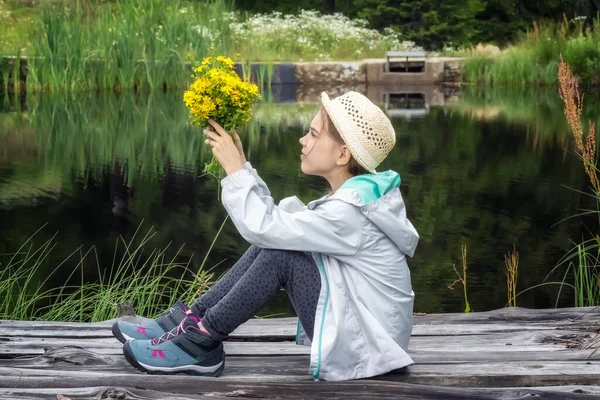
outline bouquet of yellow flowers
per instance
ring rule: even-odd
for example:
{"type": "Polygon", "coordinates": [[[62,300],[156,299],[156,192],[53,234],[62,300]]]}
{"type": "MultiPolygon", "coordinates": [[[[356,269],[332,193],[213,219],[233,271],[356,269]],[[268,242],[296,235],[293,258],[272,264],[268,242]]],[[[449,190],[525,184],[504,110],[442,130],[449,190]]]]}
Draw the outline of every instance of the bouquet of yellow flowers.
{"type": "MultiPolygon", "coordinates": [[[[233,69],[234,61],[228,57],[219,56],[204,58],[201,64],[194,70],[193,81],[183,97],[185,103],[189,110],[193,125],[207,126],[207,122],[210,117],[221,125],[227,132],[231,133],[250,120],[252,113],[252,104],[260,98],[257,86],[240,78],[233,69]]],[[[217,175],[221,169],[217,160],[213,157],[212,161],[205,166],[204,172],[210,174],[217,175]]]]}

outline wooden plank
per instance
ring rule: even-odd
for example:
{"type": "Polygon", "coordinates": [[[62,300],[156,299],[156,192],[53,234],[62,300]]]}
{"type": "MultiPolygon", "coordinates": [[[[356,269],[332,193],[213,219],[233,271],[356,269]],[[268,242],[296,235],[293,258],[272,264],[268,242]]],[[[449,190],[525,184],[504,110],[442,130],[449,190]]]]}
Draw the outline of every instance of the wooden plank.
{"type": "MultiPolygon", "coordinates": [[[[380,382],[382,386],[388,385],[392,382],[397,382],[437,386],[468,387],[518,387],[576,385],[596,385],[600,380],[600,363],[570,362],[559,362],[539,364],[528,362],[513,362],[511,363],[500,363],[478,364],[476,369],[467,364],[457,364],[450,368],[445,365],[428,364],[410,366],[407,371],[390,373],[372,380],[380,382]]],[[[270,384],[278,384],[296,382],[300,384],[311,382],[310,376],[306,372],[302,375],[279,373],[238,373],[227,366],[221,378],[211,378],[183,376],[162,376],[158,379],[148,379],[147,375],[135,372],[122,372],[58,370],[53,369],[13,368],[0,367],[0,387],[17,387],[25,388],[48,387],[83,387],[103,385],[118,386],[130,385],[155,390],[162,387],[147,384],[155,381],[163,386],[172,384],[179,385],[186,382],[189,386],[206,387],[211,382],[217,385],[226,384],[235,384],[238,389],[249,383],[270,384]]],[[[366,382],[362,380],[353,382],[366,382]]]]}
{"type": "Polygon", "coordinates": [[[385,388],[367,381],[360,386],[344,383],[334,383],[326,382],[319,384],[304,383],[292,385],[268,385],[266,388],[252,385],[245,385],[244,389],[237,389],[229,391],[208,391],[202,387],[203,394],[184,394],[169,392],[163,390],[152,390],[130,387],[132,386],[116,387],[99,386],[82,388],[42,388],[36,389],[20,388],[0,389],[0,397],[21,400],[45,399],[57,400],[57,394],[79,400],[94,400],[107,398],[140,399],[161,399],[180,400],[229,399],[233,397],[260,398],[268,398],[303,399],[309,395],[313,399],[325,398],[330,399],[372,399],[375,394],[378,399],[398,399],[401,392],[401,399],[411,400],[446,399],[501,399],[540,398],[553,400],[578,399],[590,399],[586,394],[598,393],[597,387],[583,387],[570,386],[546,388],[529,388],[493,389],[424,387],[420,385],[402,384],[385,388]],[[323,394],[323,387],[327,388],[323,394]]]}
{"type": "MultiPolygon", "coordinates": [[[[49,340],[45,342],[22,341],[10,342],[0,342],[0,352],[4,357],[11,356],[22,356],[39,355],[44,354],[45,349],[69,346],[74,346],[85,347],[85,349],[101,355],[122,354],[122,349],[123,345],[115,339],[105,339],[71,340],[49,340]]],[[[224,342],[224,346],[226,354],[246,356],[274,356],[310,354],[310,347],[306,346],[299,346],[292,342],[224,342]]]]}
{"type": "MultiPolygon", "coordinates": [[[[512,324],[508,323],[500,324],[494,323],[490,324],[451,324],[447,325],[431,324],[415,325],[411,336],[439,336],[480,335],[526,331],[557,330],[557,325],[553,323],[522,323],[512,324]]],[[[48,325],[39,323],[29,326],[22,323],[16,324],[4,324],[0,330],[0,337],[39,337],[52,338],[58,336],[64,337],[79,338],[87,337],[92,338],[113,337],[109,326],[96,326],[92,327],[80,326],[73,326],[73,324],[58,324],[48,325]]],[[[296,337],[296,326],[275,324],[267,325],[252,324],[248,325],[244,324],[230,335],[230,339],[249,339],[292,340],[296,337]]],[[[586,329],[590,323],[582,322],[574,322],[568,324],[564,324],[561,329],[586,329]]]]}
{"type": "MultiPolygon", "coordinates": [[[[409,352],[426,351],[469,353],[467,352],[501,352],[555,350],[564,349],[567,343],[575,337],[592,337],[592,333],[582,335],[577,331],[527,331],[515,333],[501,333],[485,335],[469,335],[447,337],[442,340],[434,336],[422,336],[412,338],[409,347],[409,352]]],[[[114,338],[87,339],[74,339],[65,337],[55,338],[6,338],[0,342],[0,353],[6,356],[31,355],[43,354],[46,349],[56,347],[81,346],[100,354],[121,354],[122,344],[114,338]]],[[[309,346],[299,346],[292,342],[245,342],[225,341],[225,350],[228,354],[249,356],[260,355],[309,354],[310,350],[309,346]]]]}
{"type": "MultiPolygon", "coordinates": [[[[425,364],[486,363],[492,360],[496,362],[527,361],[543,362],[548,361],[587,361],[592,352],[588,350],[561,350],[557,351],[548,351],[470,352],[417,351],[408,353],[417,364],[425,364]]],[[[32,367],[39,368],[51,368],[59,365],[63,369],[73,365],[78,369],[82,365],[93,365],[95,370],[110,370],[130,368],[123,356],[120,348],[115,351],[95,352],[84,349],[60,348],[62,349],[53,349],[44,354],[29,356],[23,353],[16,355],[20,358],[10,358],[0,359],[0,366],[26,368],[32,367]]],[[[233,362],[238,364],[247,359],[256,365],[267,364],[288,363],[292,365],[298,365],[298,371],[304,372],[309,363],[309,353],[303,354],[280,356],[282,355],[273,356],[266,351],[264,356],[254,355],[255,356],[240,355],[241,351],[227,351],[228,366],[233,362]]],[[[600,359],[599,354],[594,354],[593,360],[600,359]]]]}
{"type": "MultiPolygon", "coordinates": [[[[430,314],[414,317],[413,336],[430,335],[444,336],[449,335],[459,335],[482,334],[528,330],[543,330],[564,327],[570,329],[577,328],[585,328],[595,323],[600,327],[600,309],[595,307],[537,310],[533,310],[521,308],[507,308],[485,312],[448,314],[430,314]]],[[[110,329],[114,320],[88,324],[76,323],[31,321],[12,321],[0,320],[0,337],[28,336],[49,337],[55,337],[60,329],[60,336],[79,337],[111,337],[110,329]]],[[[267,337],[277,339],[288,340],[295,337],[297,318],[279,318],[275,319],[253,319],[242,325],[231,334],[231,338],[267,337]]],[[[128,319],[135,321],[144,321],[142,317],[128,319]]]]}
{"type": "MultiPolygon", "coordinates": [[[[14,321],[0,320],[0,337],[30,336],[43,337],[54,337],[58,336],[67,337],[112,337],[111,329],[115,320],[91,323],[57,322],[35,321],[14,321]]],[[[297,326],[297,318],[278,318],[276,319],[252,319],[242,325],[231,334],[231,337],[237,338],[254,337],[262,337],[279,338],[287,340],[295,337],[297,326]]],[[[145,318],[123,318],[135,322],[143,322],[145,318]]]]}
{"type": "MultiPolygon", "coordinates": [[[[451,369],[447,364],[434,361],[428,363],[419,363],[410,366],[403,371],[385,375],[380,379],[417,383],[425,383],[446,386],[499,386],[501,381],[503,386],[520,386],[568,384],[591,384],[593,379],[600,379],[600,362],[587,360],[563,361],[547,361],[541,362],[537,360],[517,361],[500,360],[477,362],[454,362],[451,369]]],[[[10,370],[19,375],[36,376],[70,376],[70,373],[93,372],[107,376],[138,373],[134,368],[128,365],[122,356],[103,357],[80,349],[61,349],[49,352],[46,356],[30,360],[5,360],[0,365],[0,373],[10,370]]],[[[262,357],[227,357],[227,367],[224,375],[229,379],[253,379],[261,376],[276,381],[280,375],[288,379],[307,379],[308,356],[262,357]]]]}
{"type": "MultiPolygon", "coordinates": [[[[585,330],[590,326],[589,322],[564,323],[559,329],[555,323],[482,324],[451,324],[447,325],[431,324],[414,326],[412,336],[446,336],[479,335],[528,331],[540,331],[585,330]]],[[[49,326],[44,323],[33,323],[29,326],[19,320],[19,323],[5,323],[0,326],[0,338],[25,337],[54,338],[58,336],[65,338],[113,338],[110,326],[97,326],[91,327],[84,324],[77,325],[73,323],[53,324],[49,326]]],[[[296,328],[288,325],[247,323],[239,327],[235,332],[230,335],[230,339],[238,340],[251,339],[280,340],[294,340],[296,328]]],[[[591,332],[600,330],[600,325],[591,332]]]]}
{"type": "MultiPolygon", "coordinates": [[[[422,315],[418,314],[414,316],[414,325],[429,324],[442,325],[446,324],[501,323],[529,323],[538,322],[543,323],[554,322],[587,321],[600,322],[600,307],[576,307],[552,309],[530,309],[518,307],[507,307],[494,310],[468,313],[426,314],[422,315]]],[[[93,323],[58,322],[42,321],[26,321],[0,320],[0,329],[5,323],[17,327],[65,326],[85,329],[98,327],[109,329],[116,319],[93,323]]],[[[251,329],[255,329],[265,326],[285,326],[296,329],[297,317],[252,319],[242,325],[251,329]]],[[[122,320],[143,321],[144,317],[123,317],[122,320]]]]}
{"type": "Polygon", "coordinates": [[[463,313],[435,314],[428,314],[421,316],[415,316],[414,321],[415,325],[428,323],[431,324],[446,324],[495,323],[515,323],[520,322],[524,323],[545,322],[565,323],[573,321],[585,321],[598,323],[600,320],[600,307],[580,307],[549,309],[529,309],[517,307],[508,307],[495,310],[481,312],[463,313]]]}
{"type": "Polygon", "coordinates": [[[387,380],[397,380],[410,383],[434,385],[438,386],[505,387],[556,386],[567,384],[572,385],[596,385],[600,380],[600,361],[567,361],[555,362],[515,361],[513,362],[494,362],[473,364],[465,363],[454,364],[451,368],[443,364],[416,364],[408,367],[408,373],[405,375],[401,373],[394,373],[381,378],[387,380]]]}
{"type": "MultiPolygon", "coordinates": [[[[9,359],[0,359],[0,367],[25,368],[41,368],[80,369],[84,366],[91,366],[97,371],[131,370],[131,366],[125,359],[121,353],[115,354],[103,354],[93,353],[84,349],[61,348],[48,351],[45,355],[9,359]]],[[[489,352],[485,353],[481,352],[450,353],[446,352],[424,352],[410,353],[416,364],[446,364],[469,363],[476,369],[478,363],[485,364],[491,361],[498,362],[507,362],[520,361],[531,362],[560,361],[588,361],[587,356],[592,352],[586,351],[561,350],[550,352],[505,352],[501,353],[489,352]]],[[[228,353],[227,358],[228,369],[235,367],[246,369],[261,368],[267,370],[271,365],[274,369],[289,368],[288,374],[298,373],[303,376],[309,364],[309,355],[287,355],[283,357],[255,356],[241,356],[228,353]]],[[[597,356],[594,360],[598,360],[597,356]]]]}

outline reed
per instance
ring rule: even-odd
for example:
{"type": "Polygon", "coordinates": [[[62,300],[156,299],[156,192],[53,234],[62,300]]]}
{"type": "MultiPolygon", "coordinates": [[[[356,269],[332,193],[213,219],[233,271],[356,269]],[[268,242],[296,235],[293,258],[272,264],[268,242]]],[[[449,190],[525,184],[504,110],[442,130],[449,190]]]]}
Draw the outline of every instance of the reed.
{"type": "Polygon", "coordinates": [[[108,3],[97,0],[89,0],[78,2],[63,2],[45,7],[37,24],[31,45],[31,68],[29,72],[29,84],[32,90],[64,90],[77,91],[94,89],[139,90],[182,88],[188,83],[191,67],[185,60],[188,54],[200,59],[208,54],[210,48],[219,53],[225,53],[230,47],[229,23],[231,3],[225,0],[216,0],[209,2],[190,2],[174,1],[166,3],[158,0],[136,0],[108,3]]]}
{"type": "Polygon", "coordinates": [[[505,257],[505,261],[506,273],[507,279],[508,307],[517,307],[516,298],[516,291],[518,276],[519,259],[519,255],[515,246],[512,252],[509,252],[505,257]]]}
{"type": "Polygon", "coordinates": [[[205,268],[206,259],[222,229],[221,225],[198,271],[190,271],[190,260],[179,261],[180,247],[171,256],[167,255],[169,248],[147,250],[155,233],[152,229],[142,236],[139,228],[128,242],[121,237],[115,244],[112,266],[103,269],[93,246],[86,250],[81,247],[77,248],[48,274],[45,267],[55,244],[56,234],[37,248],[33,242],[39,230],[29,237],[15,253],[0,256],[0,319],[37,320],[82,322],[104,321],[118,316],[116,305],[128,300],[132,302],[138,314],[151,317],[160,314],[176,300],[190,303],[203,291],[212,285],[215,276],[205,268]],[[91,266],[98,272],[95,280],[84,279],[84,270],[88,271],[91,266]],[[47,288],[51,279],[60,279],[66,283],[59,287],[47,288]],[[74,265],[70,274],[64,277],[66,265],[74,265]]]}
{"type": "Polygon", "coordinates": [[[467,248],[464,244],[461,251],[462,263],[462,274],[456,269],[456,265],[453,263],[453,268],[458,278],[451,284],[447,287],[451,290],[454,290],[454,286],[459,283],[463,286],[463,297],[465,304],[465,313],[471,312],[471,308],[468,301],[467,290],[467,248]]]}
{"type": "Polygon", "coordinates": [[[210,52],[230,56],[241,54],[236,60],[243,64],[258,62],[262,65],[258,74],[263,83],[269,85],[274,61],[354,60],[378,57],[387,50],[416,48],[414,43],[402,40],[397,32],[388,29],[382,32],[369,29],[365,20],[347,18],[340,14],[322,15],[313,11],[301,11],[296,15],[283,15],[279,13],[252,15],[235,11],[231,0],[194,1],[178,0],[165,3],[159,0],[119,0],[108,2],[101,0],[60,0],[46,3],[36,8],[35,14],[14,22],[14,32],[27,32],[27,34],[10,34],[10,43],[0,46],[0,56],[13,55],[14,49],[25,49],[25,55],[30,58],[28,90],[55,91],[59,90],[82,91],[93,89],[143,90],[184,88],[188,84],[191,71],[190,59],[202,59],[210,52]]]}
{"type": "MultiPolygon", "coordinates": [[[[597,233],[594,237],[575,244],[548,274],[541,284],[532,287],[527,290],[546,285],[559,285],[556,303],[557,303],[563,291],[568,288],[572,290],[574,295],[574,306],[579,307],[600,305],[600,237],[597,233]],[[549,277],[563,270],[562,279],[554,281],[548,281],[549,277]]],[[[572,133],[575,145],[576,155],[581,159],[590,183],[592,193],[587,195],[594,197],[597,208],[593,210],[582,210],[576,217],[592,216],[596,219],[600,218],[600,187],[596,162],[596,140],[595,123],[588,121],[588,133],[584,136],[585,129],[581,119],[583,111],[583,96],[579,90],[579,83],[570,65],[560,55],[558,66],[559,94],[563,103],[565,116],[572,133]]]]}
{"type": "Polygon", "coordinates": [[[473,84],[518,86],[527,85],[552,85],[557,83],[557,73],[559,61],[558,54],[563,54],[566,62],[572,67],[574,74],[578,76],[583,83],[590,84],[600,84],[600,17],[593,19],[593,28],[586,27],[581,20],[564,20],[558,23],[536,23],[513,44],[498,54],[492,55],[481,54],[473,50],[468,50],[456,53],[468,57],[463,64],[463,81],[473,84]]]}

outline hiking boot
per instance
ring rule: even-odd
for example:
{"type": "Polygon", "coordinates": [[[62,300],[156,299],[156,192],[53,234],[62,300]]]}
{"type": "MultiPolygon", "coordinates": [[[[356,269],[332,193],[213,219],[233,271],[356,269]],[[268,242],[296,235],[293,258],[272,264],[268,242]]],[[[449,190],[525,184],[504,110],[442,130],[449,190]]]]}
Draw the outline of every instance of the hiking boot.
{"type": "Polygon", "coordinates": [[[177,301],[170,309],[158,318],[139,324],[132,323],[124,321],[118,321],[113,324],[112,333],[120,342],[124,343],[128,340],[149,340],[160,336],[176,328],[185,318],[189,309],[184,303],[177,301]]]}
{"type": "Polygon", "coordinates": [[[218,376],[223,372],[225,355],[222,342],[214,339],[201,331],[198,326],[199,319],[192,315],[188,315],[178,327],[153,340],[135,340],[127,341],[123,348],[124,356],[131,365],[144,372],[152,374],[167,374],[184,373],[192,375],[218,376]]]}

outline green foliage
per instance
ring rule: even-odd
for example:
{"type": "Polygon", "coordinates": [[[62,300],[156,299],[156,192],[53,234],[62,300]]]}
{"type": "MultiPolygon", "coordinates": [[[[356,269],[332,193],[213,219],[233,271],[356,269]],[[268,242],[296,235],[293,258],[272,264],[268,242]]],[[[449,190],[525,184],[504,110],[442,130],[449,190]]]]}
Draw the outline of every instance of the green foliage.
{"type": "Polygon", "coordinates": [[[147,89],[184,87],[189,78],[191,68],[185,61],[188,55],[200,59],[207,55],[210,47],[214,47],[215,53],[224,54],[229,48],[229,18],[230,4],[223,0],[206,3],[193,3],[177,1],[167,3],[157,0],[135,0],[108,4],[94,0],[75,2],[62,2],[44,7],[41,18],[37,23],[31,45],[28,84],[30,89],[56,90],[61,89],[75,90],[106,89],[147,89]]]}
{"type": "Polygon", "coordinates": [[[464,54],[468,57],[463,64],[463,80],[469,83],[475,84],[519,86],[524,85],[549,85],[557,83],[557,67],[560,54],[570,66],[583,84],[600,84],[600,19],[595,19],[593,30],[588,29],[580,22],[564,21],[560,23],[535,24],[531,30],[521,36],[515,44],[496,56],[490,57],[479,54],[464,54]]]}
{"type": "MultiPolygon", "coordinates": [[[[430,50],[450,46],[454,47],[480,43],[493,43],[501,46],[513,42],[535,22],[558,22],[567,19],[582,19],[586,27],[593,28],[592,20],[600,11],[600,3],[596,0],[565,1],[561,0],[542,1],[526,0],[449,0],[359,0],[355,1],[315,0],[300,0],[293,2],[236,0],[235,9],[249,14],[280,12],[284,14],[296,14],[303,10],[312,10],[325,13],[337,12],[351,18],[364,17],[368,25],[376,29],[393,28],[402,33],[403,40],[412,40],[430,50]]],[[[113,37],[100,30],[96,31],[99,41],[106,44],[100,47],[103,52],[115,42],[118,49],[127,44],[122,42],[137,41],[139,46],[141,37],[144,42],[135,51],[152,61],[141,73],[151,73],[155,60],[174,62],[185,58],[187,50],[181,51],[181,43],[188,43],[193,50],[198,44],[193,32],[194,28],[202,37],[209,32],[220,40],[228,38],[229,24],[211,11],[223,6],[230,7],[229,2],[195,1],[157,2],[153,0],[135,0],[131,2],[89,0],[78,3],[83,5],[83,16],[88,22],[99,16],[112,18],[114,12],[117,29],[123,27],[118,17],[124,15],[132,21],[145,22],[136,28],[130,27],[122,32],[139,37],[113,37]],[[165,36],[158,35],[154,24],[160,20],[164,28],[165,36]],[[174,14],[170,11],[186,9],[189,13],[174,14]],[[146,18],[149,12],[162,18],[146,18]],[[171,52],[163,53],[166,44],[171,52]],[[211,14],[213,18],[203,18],[211,14]]],[[[27,7],[15,0],[5,0],[0,6],[0,54],[14,54],[19,47],[29,54],[29,41],[37,39],[39,30],[32,29],[40,15],[40,6],[27,7]]],[[[262,53],[257,49],[247,49],[248,45],[255,48],[259,45],[256,41],[244,41],[244,46],[233,43],[229,50],[254,53],[251,57],[261,60],[275,58],[280,50],[285,52],[286,61],[314,59],[315,55],[295,52],[288,53],[285,47],[294,48],[299,46],[297,34],[278,50],[272,47],[261,47],[262,53]]],[[[354,46],[345,54],[342,46],[334,48],[340,54],[324,53],[334,59],[356,57],[351,53],[361,46],[361,51],[372,50],[370,46],[362,46],[359,42],[350,44],[354,46]]],[[[304,32],[308,34],[316,30],[313,26],[304,26],[304,32]]],[[[272,36],[271,40],[282,40],[272,36]]],[[[253,34],[260,36],[258,30],[253,34]]],[[[79,4],[71,1],[67,4],[79,4]]]]}
{"type": "Polygon", "coordinates": [[[378,29],[389,27],[396,29],[408,40],[413,40],[416,44],[431,50],[441,49],[445,45],[464,45],[470,43],[476,36],[478,32],[474,22],[476,17],[485,7],[485,2],[481,0],[441,0],[435,1],[429,0],[407,1],[389,0],[385,1],[379,0],[359,0],[355,2],[358,10],[357,15],[370,21],[373,26],[378,29]]]}
{"type": "Polygon", "coordinates": [[[531,0],[468,0],[461,2],[454,0],[449,1],[433,0],[385,0],[329,1],[301,0],[291,3],[268,0],[258,2],[246,0],[237,0],[236,5],[239,9],[262,13],[274,10],[286,13],[294,13],[301,9],[312,9],[325,12],[332,9],[351,17],[359,16],[366,19],[371,27],[382,29],[388,27],[395,27],[402,33],[405,40],[412,40],[428,49],[475,44],[480,42],[504,45],[512,42],[534,22],[545,21],[561,21],[565,15],[568,19],[579,17],[587,17],[586,26],[592,27],[591,18],[595,17],[600,10],[600,3],[596,0],[581,0],[575,1],[553,0],[544,2],[531,0]]]}
{"type": "Polygon", "coordinates": [[[114,246],[113,264],[108,268],[101,267],[95,245],[86,250],[82,246],[73,251],[48,274],[44,267],[56,245],[56,235],[40,245],[34,245],[36,233],[27,239],[14,254],[1,254],[0,262],[0,319],[37,320],[78,322],[97,322],[118,317],[116,306],[127,300],[131,301],[139,315],[153,317],[161,313],[177,300],[189,303],[198,296],[200,291],[212,284],[213,275],[202,269],[193,272],[189,267],[189,262],[179,261],[181,248],[172,255],[167,257],[167,248],[147,251],[148,245],[155,233],[151,229],[141,239],[136,237],[138,232],[127,242],[121,237],[114,246]],[[57,275],[62,275],[63,285],[47,288],[48,281],[57,275]],[[67,277],[62,268],[63,264],[75,261],[75,267],[67,277]],[[91,280],[84,271],[90,267],[96,270],[97,276],[91,280]]]}

